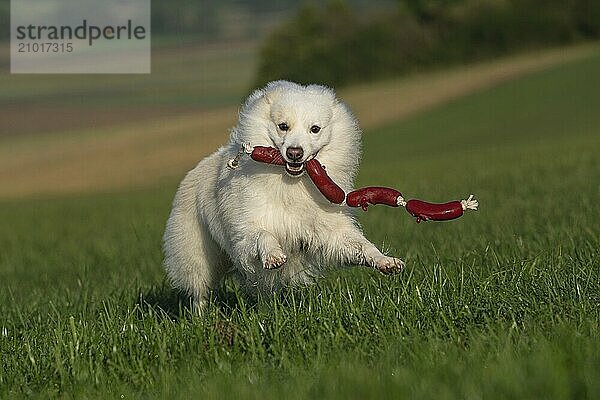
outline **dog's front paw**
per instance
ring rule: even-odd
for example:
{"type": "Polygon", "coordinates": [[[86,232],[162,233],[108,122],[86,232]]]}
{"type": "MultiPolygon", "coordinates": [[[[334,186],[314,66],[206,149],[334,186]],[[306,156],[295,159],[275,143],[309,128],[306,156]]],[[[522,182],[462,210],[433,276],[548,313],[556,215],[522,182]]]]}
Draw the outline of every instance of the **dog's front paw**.
{"type": "Polygon", "coordinates": [[[280,252],[276,253],[272,253],[266,256],[263,260],[263,266],[264,268],[269,270],[276,269],[280,268],[287,260],[287,256],[284,254],[280,252]]]}
{"type": "Polygon", "coordinates": [[[372,259],[371,262],[372,266],[377,269],[382,273],[387,275],[389,274],[393,274],[401,272],[404,268],[405,264],[402,260],[397,258],[385,256],[380,256],[372,259]]]}

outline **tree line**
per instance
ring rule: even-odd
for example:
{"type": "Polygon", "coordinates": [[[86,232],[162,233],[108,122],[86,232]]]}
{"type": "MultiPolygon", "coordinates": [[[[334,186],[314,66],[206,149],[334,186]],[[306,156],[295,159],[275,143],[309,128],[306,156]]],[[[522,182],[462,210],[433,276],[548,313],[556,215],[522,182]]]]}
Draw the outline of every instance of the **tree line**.
{"type": "Polygon", "coordinates": [[[288,79],[300,82],[318,82],[334,86],[397,75],[413,70],[444,64],[453,64],[483,59],[523,49],[594,39],[600,37],[600,0],[399,0],[394,10],[364,19],[343,0],[331,0],[325,6],[305,5],[293,17],[273,31],[264,42],[261,50],[259,68],[255,84],[259,86],[273,79],[288,79]]]}

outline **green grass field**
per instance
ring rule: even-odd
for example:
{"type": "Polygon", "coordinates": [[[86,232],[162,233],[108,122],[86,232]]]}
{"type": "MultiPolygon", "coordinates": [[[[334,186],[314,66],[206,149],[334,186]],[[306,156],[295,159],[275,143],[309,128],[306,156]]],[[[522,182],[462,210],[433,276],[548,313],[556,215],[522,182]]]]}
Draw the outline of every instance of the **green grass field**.
{"type": "Polygon", "coordinates": [[[130,398],[135,397],[224,398],[437,398],[517,398],[589,399],[600,398],[600,111],[600,54],[521,78],[442,106],[366,135],[359,183],[397,186],[405,195],[440,201],[476,193],[482,209],[455,222],[416,224],[403,210],[375,207],[359,217],[370,240],[408,261],[406,271],[388,278],[370,270],[357,268],[331,273],[312,287],[297,289],[253,303],[240,296],[233,282],[227,282],[202,318],[188,315],[185,299],[168,289],[161,266],[161,236],[177,181],[159,188],[127,192],[2,202],[0,212],[0,397],[130,398]]]}

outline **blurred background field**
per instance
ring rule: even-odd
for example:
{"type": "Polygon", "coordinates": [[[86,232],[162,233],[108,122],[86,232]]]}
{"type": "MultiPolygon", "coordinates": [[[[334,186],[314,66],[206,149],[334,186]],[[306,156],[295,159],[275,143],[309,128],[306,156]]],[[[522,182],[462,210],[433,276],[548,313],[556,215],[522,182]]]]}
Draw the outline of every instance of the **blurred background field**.
{"type": "MultiPolygon", "coordinates": [[[[586,44],[600,34],[597,2],[578,0],[564,5],[560,2],[485,0],[328,1],[323,4],[313,3],[262,1],[255,2],[178,0],[172,3],[153,1],[153,34],[152,75],[9,75],[8,43],[0,47],[0,177],[0,196],[11,197],[85,192],[152,185],[178,177],[226,140],[229,128],[235,123],[237,108],[251,90],[269,80],[282,78],[333,85],[354,111],[366,131],[452,99],[552,65],[583,57],[596,50],[596,44],[586,44]],[[582,45],[566,47],[555,46],[584,41],[582,45]]],[[[0,21],[8,21],[8,0],[0,2],[0,21]]],[[[1,29],[0,36],[8,36],[8,29],[1,29]]]]}
{"type": "MultiPolygon", "coordinates": [[[[427,398],[597,398],[600,394],[600,275],[600,220],[600,59],[598,1],[477,0],[337,1],[303,4],[293,1],[154,1],[152,75],[9,75],[8,42],[0,47],[0,397],[25,395],[64,396],[222,397],[224,392],[244,398],[304,397],[427,398]],[[451,224],[416,224],[400,210],[374,207],[359,217],[369,238],[407,260],[407,272],[393,279],[359,269],[327,275],[317,286],[254,304],[239,296],[234,283],[228,281],[203,320],[186,315],[186,299],[170,291],[161,268],[161,235],[176,186],[188,169],[227,140],[229,128],[235,124],[239,105],[256,85],[276,78],[331,84],[356,114],[364,131],[364,153],[358,185],[377,184],[400,188],[407,195],[442,201],[474,190],[481,202],[482,210],[451,224]]],[[[6,37],[7,1],[0,1],[0,37],[6,37]]]]}

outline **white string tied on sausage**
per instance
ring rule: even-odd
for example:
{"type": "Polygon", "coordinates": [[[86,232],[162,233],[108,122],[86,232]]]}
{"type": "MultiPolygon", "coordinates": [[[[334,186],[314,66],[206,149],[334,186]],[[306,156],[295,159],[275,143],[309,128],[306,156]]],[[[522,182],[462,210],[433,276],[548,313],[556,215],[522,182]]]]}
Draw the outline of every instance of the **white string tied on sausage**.
{"type": "Polygon", "coordinates": [[[398,206],[405,207],[407,203],[405,199],[401,196],[403,195],[398,195],[396,202],[398,206]]]}
{"type": "Polygon", "coordinates": [[[239,151],[236,155],[236,156],[227,161],[227,167],[232,170],[238,169],[239,165],[239,161],[241,157],[247,154],[251,154],[253,149],[253,148],[250,143],[243,143],[239,151]]]}
{"type": "Polygon", "coordinates": [[[465,211],[468,210],[477,210],[479,205],[477,200],[475,199],[473,194],[472,194],[465,200],[461,200],[462,209],[465,211]]]}

